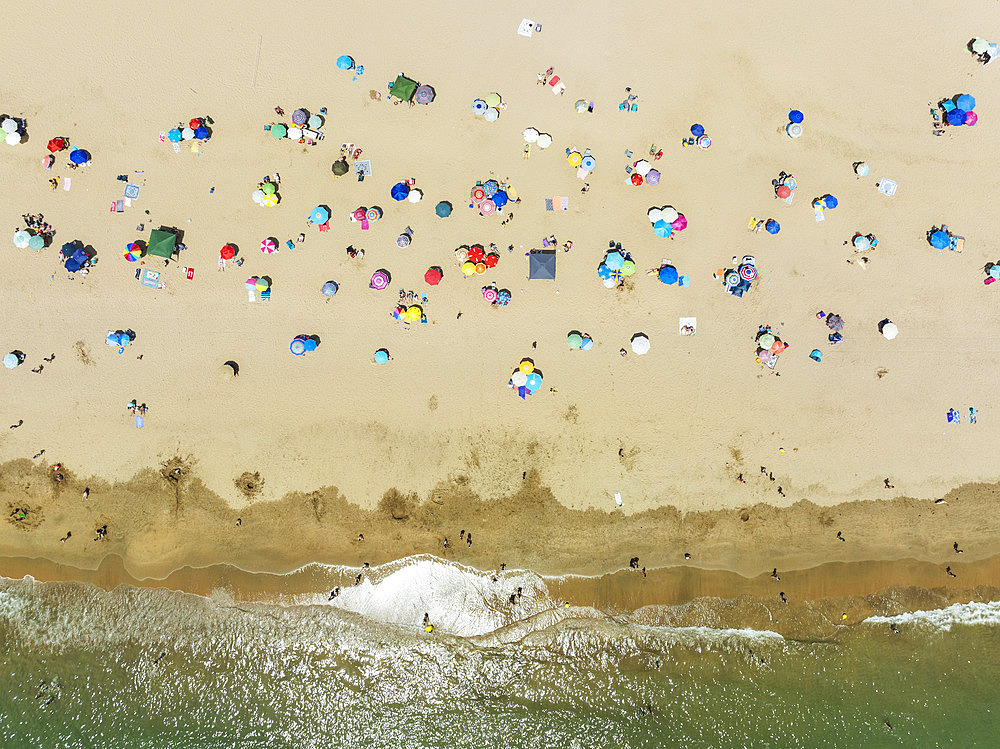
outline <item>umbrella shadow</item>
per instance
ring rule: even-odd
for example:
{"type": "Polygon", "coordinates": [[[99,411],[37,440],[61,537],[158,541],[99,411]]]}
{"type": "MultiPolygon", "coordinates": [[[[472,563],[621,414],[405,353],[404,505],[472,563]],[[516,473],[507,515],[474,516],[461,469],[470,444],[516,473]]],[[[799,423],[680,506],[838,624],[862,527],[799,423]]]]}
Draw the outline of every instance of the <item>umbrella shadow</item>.
{"type": "Polygon", "coordinates": [[[233,371],[234,375],[238,376],[239,374],[240,367],[238,363],[232,360],[229,360],[225,362],[224,361],[223,366],[229,366],[233,371]]]}
{"type": "Polygon", "coordinates": [[[646,338],[648,341],[649,336],[643,332],[637,332],[631,337],[630,342],[634,342],[637,338],[646,338]]]}
{"type": "Polygon", "coordinates": [[[883,332],[883,328],[888,324],[892,322],[890,318],[885,318],[878,322],[877,327],[878,331],[880,334],[883,332]]]}

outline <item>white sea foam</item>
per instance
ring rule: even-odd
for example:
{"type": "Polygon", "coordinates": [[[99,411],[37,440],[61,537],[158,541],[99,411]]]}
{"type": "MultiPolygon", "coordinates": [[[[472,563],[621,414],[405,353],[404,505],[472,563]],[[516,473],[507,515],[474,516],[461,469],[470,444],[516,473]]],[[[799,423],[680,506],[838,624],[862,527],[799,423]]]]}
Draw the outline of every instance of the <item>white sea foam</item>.
{"type": "Polygon", "coordinates": [[[941,609],[907,612],[894,616],[874,616],[866,618],[863,623],[880,624],[893,623],[932,627],[944,631],[950,631],[954,624],[1000,626],[1000,601],[974,602],[954,604],[941,609]]]}

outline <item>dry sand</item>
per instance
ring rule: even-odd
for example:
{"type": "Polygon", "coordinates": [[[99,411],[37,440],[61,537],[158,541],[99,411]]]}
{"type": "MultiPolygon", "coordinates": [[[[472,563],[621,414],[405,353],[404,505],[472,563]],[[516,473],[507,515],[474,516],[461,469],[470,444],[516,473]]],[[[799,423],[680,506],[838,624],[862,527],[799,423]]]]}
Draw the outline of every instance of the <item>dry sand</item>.
{"type": "MultiPolygon", "coordinates": [[[[85,13],[62,3],[26,6],[9,24],[10,39],[32,40],[58,10],[57,38],[86,40],[86,55],[77,44],[53,43],[41,55],[13,42],[0,110],[28,118],[29,143],[0,150],[7,191],[1,214],[12,230],[23,213],[42,213],[57,230],[54,247],[37,254],[7,246],[0,265],[4,350],[25,350],[27,365],[4,374],[4,418],[25,425],[0,435],[4,500],[39,508],[46,520],[31,534],[3,524],[0,549],[94,568],[99,552],[57,544],[67,519],[82,547],[92,527],[106,522],[133,573],[228,560],[256,569],[287,569],[290,537],[307,538],[301,549],[320,548],[300,497],[331,497],[326,561],[352,561],[350,519],[394,489],[423,499],[454,485],[485,500],[490,513],[515,512],[525,470],[559,507],[611,511],[613,492],[623,492],[626,514],[651,510],[657,539],[677,512],[810,502],[819,505],[906,495],[917,507],[965,482],[995,482],[997,440],[993,287],[982,286],[982,266],[993,257],[992,154],[1000,144],[997,70],[977,66],[962,46],[981,30],[978,3],[942,15],[930,2],[843,12],[789,2],[629,7],[552,1],[537,14],[544,31],[528,40],[515,34],[521,10],[453,3],[401,12],[389,3],[369,5],[356,20],[334,5],[294,9],[262,3],[154,7],[109,1],[85,13]],[[186,254],[164,271],[165,291],[141,289],[120,252],[160,223],[183,229],[186,254]],[[621,241],[644,270],[669,256],[692,281],[685,290],[640,274],[628,291],[604,290],[594,270],[611,239],[621,241]],[[330,109],[324,143],[309,148],[268,136],[274,106],[330,109]],[[463,201],[476,180],[508,176],[522,198],[509,225],[468,211],[463,201]],[[965,91],[977,96],[980,125],[932,138],[926,102],[965,91]],[[455,246],[475,242],[515,246],[488,275],[465,281],[452,261],[455,246]],[[438,98],[428,107],[396,107],[369,97],[401,71],[436,88],[438,98]],[[214,117],[214,136],[198,156],[156,141],[159,132],[203,113],[214,117]],[[757,256],[760,280],[742,301],[726,295],[711,273],[745,252],[757,256]],[[524,252],[552,233],[574,248],[559,255],[556,282],[527,281],[524,252]],[[41,172],[44,144],[58,134],[93,153],[93,167],[41,172]],[[659,187],[626,187],[624,150],[644,156],[652,142],[664,149],[659,187]],[[88,277],[70,282],[55,257],[57,247],[76,238],[96,248],[100,262],[88,277]],[[772,377],[753,358],[753,337],[759,323],[774,323],[790,346],[772,377]],[[162,499],[161,465],[177,457],[204,500],[189,506],[162,499]],[[374,176],[361,183],[329,173],[342,141],[355,142],[373,160],[374,176]],[[523,403],[504,386],[513,366],[530,354],[546,376],[542,392],[523,403]],[[399,288],[427,291],[429,325],[409,328],[389,318],[399,288]],[[675,242],[654,238],[644,214],[668,203],[687,215],[691,225],[675,242]],[[591,148],[599,163],[587,195],[563,156],[565,147],[591,148]],[[941,221],[969,239],[962,255],[932,250],[923,233],[941,221]],[[867,270],[849,264],[845,241],[857,230],[882,240],[867,270]],[[228,541],[236,514],[271,516],[251,548],[228,541]],[[44,485],[46,466],[58,460],[73,476],[58,504],[49,489],[24,492],[22,480],[44,485]],[[248,199],[259,179],[280,172],[282,204],[263,210],[248,199]],[[472,98],[499,91],[509,107],[493,125],[469,113],[472,98]],[[126,172],[143,187],[140,199],[122,215],[107,212],[126,172]],[[844,343],[830,349],[816,310],[838,311],[847,321],[844,343]],[[530,125],[553,135],[554,146],[522,160],[521,130],[530,125]],[[248,305],[242,283],[251,274],[274,278],[272,301],[248,305]],[[480,278],[514,291],[510,307],[491,309],[479,295],[480,278]],[[782,169],[797,176],[794,205],[774,201],[770,180],[782,169]],[[387,188],[412,176],[426,197],[418,204],[392,202],[387,188]],[[366,233],[345,218],[356,206],[383,206],[383,220],[366,233]],[[266,258],[256,249],[263,237],[293,238],[302,230],[307,242],[266,258]],[[138,339],[121,357],[102,342],[107,329],[137,330],[138,339]],[[218,250],[226,241],[239,245],[245,265],[217,273],[218,250]],[[316,203],[334,208],[330,232],[307,228],[304,218],[316,203]],[[321,336],[318,352],[291,357],[287,342],[299,332],[321,336]],[[695,120],[714,138],[708,152],[679,145],[695,120]],[[781,129],[790,107],[804,111],[806,136],[792,142],[781,129]],[[617,355],[637,330],[649,334],[653,350],[645,357],[617,355]],[[592,333],[598,345],[590,352],[568,351],[564,336],[573,329],[592,333]],[[809,200],[833,192],[841,206],[814,224],[809,200]],[[569,86],[561,98],[535,82],[550,64],[569,86]],[[137,431],[123,405],[134,396],[150,405],[145,427],[137,431]],[[253,509],[235,481],[245,471],[263,478],[253,509]],[[979,408],[979,424],[946,425],[947,408],[979,408]],[[333,65],[339,54],[352,54],[367,70],[357,82],[333,65]],[[781,221],[777,237],[745,231],[753,215],[781,221]],[[393,273],[389,292],[369,291],[368,276],[383,266],[393,273]],[[241,363],[240,378],[225,384],[216,371],[227,358],[241,363]],[[873,189],[881,176],[899,181],[899,194],[887,199],[873,189]],[[698,336],[678,336],[678,316],[698,316],[698,336]],[[430,264],[445,268],[444,283],[432,289],[421,280],[430,264]],[[891,344],[875,328],[887,316],[903,331],[891,344]],[[639,95],[639,112],[619,112],[626,85],[639,95]],[[262,502],[282,500],[298,510],[277,520],[262,502]],[[547,213],[543,201],[568,194],[570,211],[547,213]],[[73,177],[70,192],[48,190],[52,174],[73,177]],[[325,302],[318,287],[331,278],[342,285],[336,298],[325,302]],[[375,368],[370,355],[384,345],[395,361],[375,368]],[[446,221],[433,215],[439,199],[457,207],[446,221]],[[393,240],[408,225],[414,242],[402,251],[393,240]],[[872,175],[856,180],[851,163],[869,161],[872,175]],[[577,98],[595,101],[594,114],[574,113],[577,98]],[[58,357],[39,376],[28,371],[54,351],[58,357]],[[348,243],[367,251],[361,263],[346,258],[348,243]],[[34,475],[22,461],[45,449],[34,475]],[[806,356],[816,346],[827,352],[820,366],[806,356]]],[[[492,566],[508,555],[553,571],[600,572],[620,567],[634,535],[608,547],[574,544],[548,563],[512,543],[533,515],[527,512],[509,524],[480,515],[492,566]],[[487,540],[494,521],[512,534],[487,540]]],[[[928,536],[908,532],[906,503],[865,508],[867,544],[812,549],[803,560],[935,557],[928,536]]],[[[435,550],[448,527],[433,525],[364,554],[386,560],[398,552],[435,550]]],[[[794,526],[756,526],[780,551],[794,526]]],[[[936,530],[976,532],[973,516],[936,530]]],[[[720,552],[713,567],[743,569],[732,554],[720,552]]],[[[763,553],[747,566],[755,574],[770,564],[763,553]]],[[[653,564],[677,563],[666,551],[653,564]]]]}

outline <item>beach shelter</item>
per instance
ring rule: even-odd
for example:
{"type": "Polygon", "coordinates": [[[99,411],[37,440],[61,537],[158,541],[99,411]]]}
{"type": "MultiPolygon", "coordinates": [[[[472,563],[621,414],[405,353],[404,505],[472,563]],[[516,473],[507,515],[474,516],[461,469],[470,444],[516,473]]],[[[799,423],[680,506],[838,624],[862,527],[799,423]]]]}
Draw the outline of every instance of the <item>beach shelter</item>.
{"type": "Polygon", "coordinates": [[[556,272],[556,256],[554,250],[545,250],[530,253],[529,258],[529,279],[535,279],[554,280],[556,272]]]}
{"type": "Polygon", "coordinates": [[[64,138],[60,137],[51,139],[48,143],[47,148],[51,153],[55,153],[60,151],[66,148],[66,142],[64,138]]]}
{"type": "Polygon", "coordinates": [[[390,90],[390,95],[398,98],[408,103],[413,97],[418,86],[417,82],[400,74],[394,81],[390,90]]]}
{"type": "Polygon", "coordinates": [[[166,231],[155,229],[151,231],[146,250],[146,255],[158,256],[168,259],[172,258],[176,247],[176,237],[173,233],[166,231]]]}
{"type": "Polygon", "coordinates": [[[89,256],[85,249],[81,248],[76,249],[70,257],[65,262],[64,266],[66,270],[72,273],[81,269],[89,260],[89,256]]]}

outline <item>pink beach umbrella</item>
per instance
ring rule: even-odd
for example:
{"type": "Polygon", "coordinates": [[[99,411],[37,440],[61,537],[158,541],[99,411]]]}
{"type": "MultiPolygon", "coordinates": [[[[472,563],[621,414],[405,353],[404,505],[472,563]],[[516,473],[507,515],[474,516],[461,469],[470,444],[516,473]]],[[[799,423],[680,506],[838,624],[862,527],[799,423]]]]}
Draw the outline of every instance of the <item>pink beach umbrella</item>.
{"type": "Polygon", "coordinates": [[[367,207],[359,207],[354,211],[353,216],[356,221],[361,221],[365,220],[367,211],[367,207]]]}
{"type": "Polygon", "coordinates": [[[277,245],[272,239],[268,238],[263,240],[261,244],[261,252],[265,254],[273,254],[277,249],[277,245]]]}
{"type": "Polygon", "coordinates": [[[488,216],[493,214],[496,210],[496,206],[492,199],[487,199],[482,201],[479,205],[480,213],[484,216],[488,216]]]}
{"type": "Polygon", "coordinates": [[[383,290],[387,288],[389,284],[389,278],[386,272],[379,270],[373,274],[370,280],[370,287],[376,290],[383,290]]]}
{"type": "Polygon", "coordinates": [[[965,123],[966,125],[973,126],[977,123],[978,119],[978,115],[975,111],[970,111],[966,114],[965,123]]]}
{"type": "Polygon", "coordinates": [[[673,230],[677,231],[681,231],[687,228],[688,223],[686,218],[683,214],[679,214],[677,218],[671,223],[673,230]]]}
{"type": "Polygon", "coordinates": [[[498,296],[497,290],[492,287],[485,287],[482,292],[484,298],[487,302],[492,303],[496,301],[498,296]]]}

